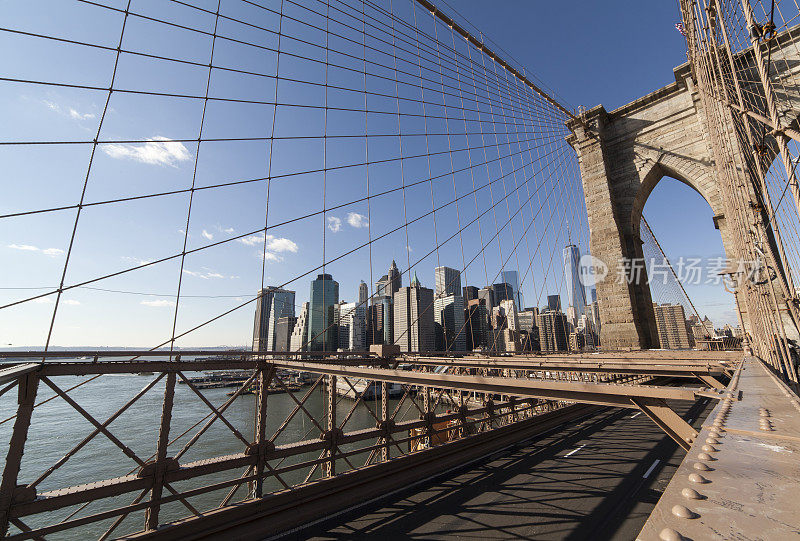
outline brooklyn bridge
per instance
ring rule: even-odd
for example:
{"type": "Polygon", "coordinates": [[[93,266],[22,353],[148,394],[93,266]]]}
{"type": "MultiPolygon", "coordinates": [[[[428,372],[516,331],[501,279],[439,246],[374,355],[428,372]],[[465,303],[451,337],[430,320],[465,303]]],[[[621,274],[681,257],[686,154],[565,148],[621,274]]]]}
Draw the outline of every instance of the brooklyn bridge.
{"type": "MultiPolygon", "coordinates": [[[[667,25],[685,43],[686,61],[666,72],[672,82],[612,110],[597,102],[574,108],[445,0],[41,0],[0,6],[0,92],[3,98],[0,311],[0,531],[5,539],[325,539],[420,538],[713,540],[800,538],[800,349],[800,184],[800,7],[784,0],[679,0],[667,25]],[[712,246],[690,265],[669,247],[697,240],[650,224],[651,200],[665,179],[675,180],[704,201],[724,256],[714,258],[712,246]],[[706,312],[730,304],[730,318],[715,325],[706,312]]],[[[694,207],[679,199],[668,212],[689,220],[694,207]]],[[[557,46],[542,61],[560,62],[557,46]]]]}

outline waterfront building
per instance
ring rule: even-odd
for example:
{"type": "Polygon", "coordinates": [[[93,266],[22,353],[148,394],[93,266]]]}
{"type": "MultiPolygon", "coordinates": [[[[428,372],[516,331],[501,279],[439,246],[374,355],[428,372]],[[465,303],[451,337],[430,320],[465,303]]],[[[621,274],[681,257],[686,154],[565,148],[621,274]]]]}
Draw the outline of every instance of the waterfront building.
{"type": "Polygon", "coordinates": [[[311,282],[309,306],[308,327],[308,337],[309,351],[334,351],[338,345],[334,318],[334,307],[339,301],[339,285],[330,274],[319,274],[317,278],[311,282]]]}
{"type": "Polygon", "coordinates": [[[432,289],[422,287],[415,272],[414,278],[409,287],[401,287],[394,295],[394,343],[400,346],[401,351],[409,352],[420,351],[433,351],[435,347],[435,331],[433,293],[432,289]]]}
{"type": "Polygon", "coordinates": [[[691,345],[688,328],[685,316],[684,306],[677,304],[669,304],[665,303],[660,305],[653,303],[654,310],[660,344],[662,349],[689,349],[691,345]]]}
{"type": "Polygon", "coordinates": [[[441,351],[448,351],[461,352],[467,349],[465,321],[465,311],[464,298],[459,295],[451,295],[436,298],[434,302],[434,320],[436,324],[437,336],[436,350],[441,351]]]}
{"type": "Polygon", "coordinates": [[[304,351],[308,350],[307,338],[308,332],[309,302],[304,302],[302,306],[300,314],[295,323],[290,340],[290,351],[304,351]]]}
{"type": "Polygon", "coordinates": [[[579,248],[574,244],[570,244],[564,248],[563,254],[566,290],[567,296],[567,305],[575,308],[576,314],[583,314],[586,304],[586,296],[584,287],[581,278],[580,259],[581,257],[579,248]]]}
{"type": "Polygon", "coordinates": [[[460,271],[444,266],[439,266],[435,268],[435,297],[461,296],[461,288],[460,271]]]}

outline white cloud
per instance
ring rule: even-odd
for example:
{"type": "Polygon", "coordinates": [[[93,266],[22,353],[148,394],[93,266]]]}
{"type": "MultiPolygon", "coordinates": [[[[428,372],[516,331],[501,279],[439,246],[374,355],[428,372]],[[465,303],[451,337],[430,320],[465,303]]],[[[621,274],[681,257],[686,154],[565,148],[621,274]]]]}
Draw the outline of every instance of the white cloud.
{"type": "Polygon", "coordinates": [[[88,120],[96,118],[96,115],[92,113],[86,113],[84,114],[80,113],[73,108],[69,108],[69,115],[72,119],[81,121],[82,120],[88,120]]]}
{"type": "Polygon", "coordinates": [[[67,299],[60,302],[62,302],[62,304],[73,306],[76,306],[82,304],[78,301],[73,299],[67,299]]]}
{"type": "Polygon", "coordinates": [[[347,221],[349,225],[355,228],[365,228],[369,226],[369,221],[366,216],[358,213],[351,212],[347,214],[347,221]]]}
{"type": "Polygon", "coordinates": [[[123,144],[115,143],[102,146],[103,151],[113,159],[131,159],[142,163],[154,165],[177,167],[176,163],[191,160],[191,155],[183,143],[173,141],[163,136],[156,136],[141,144],[123,144]]]}
{"type": "Polygon", "coordinates": [[[290,239],[281,237],[279,239],[268,234],[267,239],[267,250],[278,252],[289,252],[296,253],[298,250],[298,245],[290,239]]]}
{"type": "Polygon", "coordinates": [[[143,266],[148,264],[152,262],[152,261],[129,256],[122,256],[121,259],[130,263],[132,263],[138,266],[143,266]]]}
{"type": "Polygon", "coordinates": [[[23,245],[11,244],[6,247],[13,249],[25,251],[39,251],[39,248],[35,246],[29,245],[23,245]]]}
{"type": "Polygon", "coordinates": [[[48,256],[53,257],[63,254],[64,250],[56,248],[50,248],[42,249],[36,246],[31,245],[19,244],[11,244],[6,247],[17,250],[24,251],[38,252],[48,256]]]}
{"type": "Polygon", "coordinates": [[[49,297],[39,297],[41,298],[34,299],[32,302],[39,304],[52,304],[55,302],[49,297]]]}
{"type": "Polygon", "coordinates": [[[44,100],[43,102],[48,109],[60,115],[65,116],[77,121],[82,121],[95,119],[96,115],[93,113],[82,113],[72,107],[63,108],[55,102],[44,100]]]}
{"type": "Polygon", "coordinates": [[[327,217],[327,223],[328,221],[327,227],[333,232],[335,233],[341,230],[342,221],[339,217],[332,216],[327,217]]]}
{"type": "Polygon", "coordinates": [[[153,307],[172,307],[175,305],[174,301],[168,300],[161,299],[157,300],[144,300],[139,303],[144,306],[153,307]]]}
{"type": "MultiPolygon", "coordinates": [[[[283,257],[276,254],[288,252],[295,253],[299,251],[298,245],[290,239],[283,237],[276,237],[273,235],[266,235],[266,253],[260,252],[256,252],[257,257],[263,257],[266,261],[277,262],[283,261],[283,257]]],[[[265,238],[263,233],[256,235],[251,235],[237,240],[247,246],[256,246],[264,243],[265,238]]]]}
{"type": "Polygon", "coordinates": [[[205,238],[210,241],[214,239],[213,234],[209,233],[207,230],[203,229],[202,232],[202,236],[205,238]]]}
{"type": "Polygon", "coordinates": [[[284,258],[278,255],[274,254],[270,252],[267,252],[263,254],[259,253],[258,256],[263,257],[265,261],[276,262],[281,262],[285,259],[284,258]]]}
{"type": "Polygon", "coordinates": [[[222,232],[226,233],[231,234],[235,232],[235,229],[231,227],[227,228],[222,229],[222,232]]]}
{"type": "Polygon", "coordinates": [[[211,271],[204,272],[200,272],[192,271],[184,268],[183,273],[187,275],[203,279],[218,279],[225,278],[225,276],[219,273],[211,271]]]}
{"type": "Polygon", "coordinates": [[[254,246],[260,243],[263,243],[264,238],[263,235],[252,235],[238,239],[238,241],[246,245],[250,246],[254,246]]]}

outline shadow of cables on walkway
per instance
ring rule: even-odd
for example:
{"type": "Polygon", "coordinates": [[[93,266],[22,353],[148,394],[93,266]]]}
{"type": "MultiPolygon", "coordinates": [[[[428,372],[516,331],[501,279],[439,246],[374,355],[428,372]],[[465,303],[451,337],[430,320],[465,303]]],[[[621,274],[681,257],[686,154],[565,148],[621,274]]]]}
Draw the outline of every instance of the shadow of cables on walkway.
{"type": "MultiPolygon", "coordinates": [[[[644,416],[631,410],[603,409],[566,427],[540,436],[450,474],[446,479],[435,480],[318,524],[284,538],[325,540],[364,539],[630,539],[635,537],[683,456],[677,445],[644,416]]],[[[672,404],[678,413],[691,420],[699,419],[708,406],[704,401],[693,404],[672,404]]]]}

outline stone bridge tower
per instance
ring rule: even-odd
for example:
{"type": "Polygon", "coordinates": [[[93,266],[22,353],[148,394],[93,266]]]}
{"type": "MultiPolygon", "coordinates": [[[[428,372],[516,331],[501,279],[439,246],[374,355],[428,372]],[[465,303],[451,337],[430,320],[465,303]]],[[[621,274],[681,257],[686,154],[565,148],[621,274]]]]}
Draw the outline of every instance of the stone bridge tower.
{"type": "MultiPolygon", "coordinates": [[[[573,133],[568,140],[577,152],[586,201],[592,255],[602,260],[609,268],[609,276],[596,285],[602,321],[601,342],[605,348],[658,348],[659,344],[649,285],[643,269],[641,281],[630,283],[616,280],[620,260],[643,258],[642,243],[639,233],[642,211],[651,192],[662,177],[668,176],[683,182],[697,191],[709,204],[714,214],[714,224],[721,232],[728,257],[734,257],[726,231],[722,199],[715,176],[712,154],[699,95],[695,89],[688,64],[674,69],[675,82],[611,112],[597,106],[583,114],[581,119],[568,123],[573,133]]],[[[680,209],[675,209],[677,220],[680,209]]]]}

